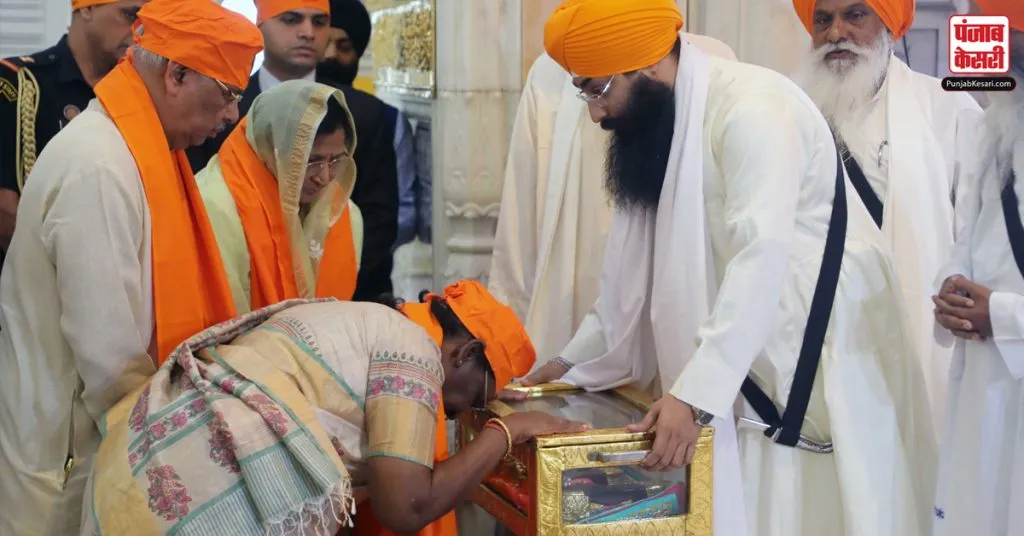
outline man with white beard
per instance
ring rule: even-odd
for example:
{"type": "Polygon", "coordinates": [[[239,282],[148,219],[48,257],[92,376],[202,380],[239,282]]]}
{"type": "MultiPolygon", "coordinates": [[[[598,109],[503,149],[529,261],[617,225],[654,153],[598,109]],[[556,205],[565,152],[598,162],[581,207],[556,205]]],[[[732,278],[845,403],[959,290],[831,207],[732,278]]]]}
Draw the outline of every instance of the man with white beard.
{"type": "Polygon", "coordinates": [[[934,428],[938,439],[947,410],[946,395],[952,348],[950,337],[937,338],[931,297],[935,275],[948,259],[954,241],[964,227],[963,200],[977,181],[975,160],[979,152],[979,127],[983,112],[969,94],[943,91],[940,80],[913,71],[893,53],[893,42],[908,30],[914,19],[914,0],[793,0],[796,12],[810,33],[814,49],[795,79],[821,110],[840,143],[849,179],[885,236],[900,281],[909,334],[924,374],[934,428]]]}
{"type": "Polygon", "coordinates": [[[770,70],[710,56],[679,38],[682,18],[673,0],[566,0],[545,24],[545,49],[572,77],[587,103],[591,119],[611,132],[605,184],[616,204],[596,304],[561,355],[563,364],[551,362],[529,376],[535,382],[557,380],[596,391],[628,384],[643,389],[657,376],[664,392],[641,422],[626,427],[631,432],[655,431],[653,444],[641,466],[658,471],[688,464],[702,426],[714,426],[714,535],[803,536],[918,536],[930,529],[934,440],[930,420],[915,416],[928,411],[919,366],[909,359],[896,283],[879,231],[848,185],[831,132],[814,103],[788,79],[770,70]],[[741,392],[746,403],[734,408],[741,392]]]}
{"type": "Polygon", "coordinates": [[[950,410],[940,456],[938,493],[933,511],[936,536],[1015,536],[1024,532],[1024,276],[1024,228],[1021,224],[1021,198],[1024,194],[1024,77],[1024,3],[1019,0],[978,0],[972,11],[990,15],[1009,15],[1011,30],[1010,60],[1018,88],[1009,92],[992,92],[986,114],[984,165],[979,187],[969,202],[969,213],[974,215],[955,247],[952,259],[940,275],[939,295],[935,297],[935,315],[940,324],[959,337],[950,374],[950,410]]]}

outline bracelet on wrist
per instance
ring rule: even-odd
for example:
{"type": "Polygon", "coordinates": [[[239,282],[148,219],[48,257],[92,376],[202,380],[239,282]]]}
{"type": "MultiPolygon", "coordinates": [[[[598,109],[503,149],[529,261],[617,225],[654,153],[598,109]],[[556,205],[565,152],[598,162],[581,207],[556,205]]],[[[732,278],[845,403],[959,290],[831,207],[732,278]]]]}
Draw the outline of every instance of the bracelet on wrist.
{"type": "Polygon", "coordinates": [[[511,434],[506,424],[501,419],[495,418],[491,418],[484,425],[485,428],[493,428],[503,432],[506,438],[506,450],[503,457],[508,457],[510,454],[512,449],[513,443],[511,434]]]}

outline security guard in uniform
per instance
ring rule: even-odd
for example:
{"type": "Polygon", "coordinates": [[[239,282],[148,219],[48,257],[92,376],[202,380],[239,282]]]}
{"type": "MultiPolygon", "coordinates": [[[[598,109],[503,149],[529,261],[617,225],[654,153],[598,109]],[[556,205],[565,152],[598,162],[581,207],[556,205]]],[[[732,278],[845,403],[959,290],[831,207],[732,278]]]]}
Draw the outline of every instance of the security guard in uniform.
{"type": "Polygon", "coordinates": [[[14,231],[17,206],[20,193],[40,151],[66,125],[94,98],[93,86],[116,65],[131,43],[131,27],[144,0],[71,0],[72,20],[67,33],[55,46],[32,55],[0,60],[0,256],[6,251],[14,231]]]}

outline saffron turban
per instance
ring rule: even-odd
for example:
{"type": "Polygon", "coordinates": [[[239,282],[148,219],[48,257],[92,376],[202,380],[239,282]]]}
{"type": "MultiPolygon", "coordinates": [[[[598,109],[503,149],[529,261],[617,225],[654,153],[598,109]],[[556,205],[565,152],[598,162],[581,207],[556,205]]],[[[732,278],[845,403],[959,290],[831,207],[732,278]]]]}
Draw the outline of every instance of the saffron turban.
{"type": "Polygon", "coordinates": [[[135,41],[140,47],[223,83],[240,88],[246,88],[255,57],[263,48],[262,36],[258,28],[242,15],[229,10],[210,0],[151,0],[139,10],[135,28],[141,25],[142,33],[135,32],[135,41]]]}
{"type": "Polygon", "coordinates": [[[975,0],[982,13],[995,16],[1004,15],[1008,17],[1010,26],[1015,30],[1024,32],[1024,0],[975,0]]]}
{"type": "Polygon", "coordinates": [[[436,299],[444,300],[473,337],[482,341],[485,347],[485,355],[494,374],[496,389],[501,389],[508,385],[513,378],[527,374],[535,362],[536,353],[522,324],[512,309],[498,301],[478,281],[462,280],[446,287],[443,296],[429,294],[425,303],[409,303],[401,305],[401,312],[425,329],[440,347],[443,337],[441,326],[429,311],[429,301],[436,299]]]}
{"type": "MultiPolygon", "coordinates": [[[[895,39],[903,37],[912,25],[915,13],[915,0],[866,0],[866,4],[878,15],[895,39]]],[[[817,0],[793,0],[795,11],[808,32],[813,34],[813,17],[817,0]]]]}
{"type": "Polygon", "coordinates": [[[668,55],[674,46],[683,25],[683,18],[674,0],[566,0],[555,11],[545,24],[544,43],[547,54],[572,75],[597,78],[634,71],[653,65],[668,55]]]}
{"type": "Polygon", "coordinates": [[[321,11],[326,14],[330,14],[330,4],[329,0],[255,0],[257,11],[257,24],[261,24],[266,21],[288,11],[303,9],[313,9],[321,11]]]}
{"type": "Polygon", "coordinates": [[[116,2],[118,0],[71,0],[71,6],[72,12],[76,11],[83,8],[98,5],[108,4],[116,2]]]}

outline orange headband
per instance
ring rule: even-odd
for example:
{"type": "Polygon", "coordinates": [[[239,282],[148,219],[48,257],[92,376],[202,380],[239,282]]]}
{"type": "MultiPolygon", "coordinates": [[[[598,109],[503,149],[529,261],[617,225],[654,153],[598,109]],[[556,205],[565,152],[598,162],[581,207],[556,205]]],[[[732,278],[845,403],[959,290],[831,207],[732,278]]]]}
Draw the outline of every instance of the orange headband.
{"type": "Polygon", "coordinates": [[[257,11],[257,23],[258,25],[285,12],[307,8],[321,11],[329,15],[330,11],[330,4],[329,0],[255,0],[257,11]]]}

